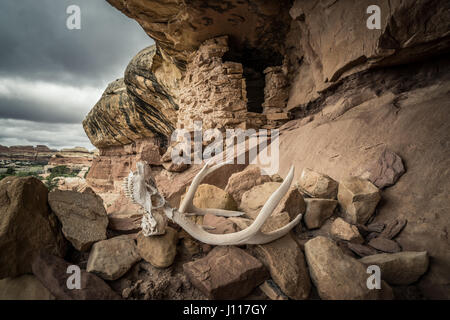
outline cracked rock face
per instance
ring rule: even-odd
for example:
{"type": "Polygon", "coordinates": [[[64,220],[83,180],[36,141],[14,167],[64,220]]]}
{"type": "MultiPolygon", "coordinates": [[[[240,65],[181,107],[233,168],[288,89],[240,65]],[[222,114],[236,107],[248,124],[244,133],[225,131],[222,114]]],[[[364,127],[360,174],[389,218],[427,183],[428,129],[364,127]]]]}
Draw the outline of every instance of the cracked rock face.
{"type": "Polygon", "coordinates": [[[286,0],[278,1],[266,1],[252,0],[248,1],[228,0],[210,2],[204,1],[165,1],[164,4],[156,0],[145,1],[133,0],[106,0],[113,6],[131,18],[135,19],[143,28],[149,36],[156,40],[163,52],[179,67],[183,68],[189,54],[196,50],[203,41],[220,35],[229,34],[236,47],[243,51],[256,48],[259,52],[258,56],[267,61],[273,60],[282,47],[283,38],[288,26],[284,22],[289,20],[288,12],[290,3],[286,0]]]}
{"type": "Polygon", "coordinates": [[[291,16],[300,32],[300,38],[295,32],[291,37],[298,37],[297,42],[293,44],[298,47],[296,54],[300,51],[304,54],[303,63],[298,71],[298,81],[293,85],[301,87],[302,91],[291,91],[292,97],[287,105],[292,107],[299,104],[307,103],[310,99],[320,96],[317,92],[329,86],[343,77],[376,66],[388,66],[415,61],[424,57],[434,55],[447,49],[450,41],[448,34],[450,17],[449,3],[435,0],[376,1],[381,11],[381,29],[370,30],[366,28],[366,21],[369,15],[364,14],[368,6],[374,4],[370,1],[360,1],[356,3],[350,0],[336,1],[296,0],[290,11],[291,16]]]}
{"type": "Polygon", "coordinates": [[[59,228],[56,216],[49,210],[47,202],[48,196],[48,190],[40,180],[30,177],[8,177],[0,181],[0,278],[14,277],[31,272],[31,265],[33,256],[41,249],[46,249],[53,254],[63,256],[65,252],[65,242],[59,228]]]}

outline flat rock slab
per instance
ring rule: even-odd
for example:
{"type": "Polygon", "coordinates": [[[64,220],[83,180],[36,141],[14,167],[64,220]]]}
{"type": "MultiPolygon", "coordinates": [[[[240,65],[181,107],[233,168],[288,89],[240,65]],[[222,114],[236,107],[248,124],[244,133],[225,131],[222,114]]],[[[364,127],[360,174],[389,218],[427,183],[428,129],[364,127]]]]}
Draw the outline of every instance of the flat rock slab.
{"type": "Polygon", "coordinates": [[[347,242],[347,247],[353,252],[359,256],[362,257],[378,254],[380,252],[375,249],[366,245],[358,244],[349,242],[348,244],[347,242]]]}
{"type": "Polygon", "coordinates": [[[381,233],[380,236],[384,238],[391,239],[395,238],[402,230],[405,226],[407,224],[407,220],[402,217],[389,222],[381,233]]]}
{"type": "Polygon", "coordinates": [[[376,186],[381,189],[394,185],[397,181],[405,172],[405,168],[402,160],[400,156],[393,152],[387,149],[385,149],[381,154],[378,160],[373,164],[369,170],[369,175],[368,179],[376,186]]]}
{"type": "Polygon", "coordinates": [[[87,264],[86,270],[97,275],[106,280],[116,280],[126,273],[133,265],[141,259],[134,240],[127,236],[120,236],[114,238],[97,242],[92,247],[87,264]]]}
{"type": "MultiPolygon", "coordinates": [[[[386,298],[384,290],[371,290],[367,288],[367,282],[368,276],[366,266],[357,260],[347,255],[339,248],[335,242],[325,237],[320,236],[308,241],[305,245],[305,252],[311,276],[321,298],[328,300],[369,300],[386,298]]],[[[389,286],[384,285],[387,292],[389,286]]]]}
{"type": "Polygon", "coordinates": [[[407,251],[391,254],[385,253],[369,256],[362,258],[358,260],[366,265],[376,265],[380,267],[382,279],[392,285],[409,285],[415,282],[427,271],[429,264],[429,259],[426,251],[420,252],[412,252],[407,251]]]}
{"type": "Polygon", "coordinates": [[[377,237],[375,238],[370,240],[368,244],[370,246],[376,249],[384,252],[393,253],[399,252],[401,251],[401,247],[400,246],[396,241],[387,239],[382,237],[377,237]]]}
{"type": "Polygon", "coordinates": [[[56,214],[62,225],[62,231],[64,235],[78,251],[88,251],[94,242],[106,239],[106,229],[108,225],[108,219],[106,211],[103,205],[103,200],[88,187],[83,193],[72,191],[55,190],[49,194],[48,199],[52,211],[56,214]]]}
{"type": "Polygon", "coordinates": [[[33,261],[32,266],[33,273],[48,290],[59,300],[113,300],[120,299],[119,295],[114,292],[102,279],[91,273],[81,270],[80,276],[81,288],[79,289],[69,289],[67,286],[67,281],[72,274],[66,272],[71,264],[58,257],[51,255],[41,251],[33,261]]]}
{"type": "Polygon", "coordinates": [[[256,287],[268,279],[269,275],[266,269],[260,261],[247,253],[243,250],[232,246],[217,246],[206,257],[183,265],[183,269],[194,286],[196,287],[211,299],[239,299],[245,297],[256,287]]]}

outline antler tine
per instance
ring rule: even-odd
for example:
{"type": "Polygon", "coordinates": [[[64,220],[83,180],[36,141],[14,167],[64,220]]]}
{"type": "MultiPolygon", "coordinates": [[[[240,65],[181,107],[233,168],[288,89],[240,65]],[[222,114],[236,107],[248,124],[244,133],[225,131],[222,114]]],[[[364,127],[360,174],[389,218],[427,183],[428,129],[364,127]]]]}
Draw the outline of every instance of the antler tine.
{"type": "Polygon", "coordinates": [[[204,215],[207,213],[209,213],[220,216],[225,216],[229,217],[240,216],[244,214],[243,212],[226,210],[218,209],[210,209],[206,210],[198,208],[193,205],[193,200],[196,192],[199,186],[205,177],[211,173],[219,169],[225,165],[233,163],[230,161],[223,162],[213,165],[213,159],[209,159],[206,163],[204,167],[200,170],[194,178],[183,200],[180,205],[179,210],[180,213],[194,213],[200,215],[204,215]]]}
{"type": "Polygon", "coordinates": [[[283,197],[288,191],[293,179],[294,173],[294,169],[292,166],[287,177],[280,187],[274,192],[264,206],[254,222],[247,228],[238,232],[229,234],[212,234],[205,231],[199,226],[195,224],[191,221],[185,218],[183,214],[175,210],[173,218],[175,222],[179,224],[183,229],[196,239],[208,244],[217,245],[230,245],[253,244],[262,244],[270,242],[288,233],[294,226],[298,224],[302,216],[300,213],[295,219],[285,226],[272,232],[265,234],[259,230],[283,197]]]}
{"type": "Polygon", "coordinates": [[[259,230],[251,238],[246,241],[246,244],[265,244],[280,238],[285,235],[299,223],[302,217],[302,214],[298,214],[294,220],[290,222],[286,225],[278,229],[268,233],[264,233],[259,230]]]}

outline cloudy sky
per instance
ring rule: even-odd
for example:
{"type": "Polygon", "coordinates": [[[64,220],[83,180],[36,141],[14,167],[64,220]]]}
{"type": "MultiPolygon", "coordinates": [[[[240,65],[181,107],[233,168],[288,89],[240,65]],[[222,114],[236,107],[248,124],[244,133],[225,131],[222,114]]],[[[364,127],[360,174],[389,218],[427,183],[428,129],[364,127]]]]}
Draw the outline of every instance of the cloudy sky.
{"type": "Polygon", "coordinates": [[[109,82],[121,77],[128,63],[137,52],[153,43],[138,24],[121,13],[103,0],[1,0],[0,5],[0,144],[8,146],[15,145],[31,145],[44,144],[57,149],[65,147],[82,146],[93,149],[80,123],[98,100],[109,82]],[[69,5],[78,5],[81,10],[81,30],[69,30],[66,26],[66,21],[69,17],[66,11],[69,5]]]}

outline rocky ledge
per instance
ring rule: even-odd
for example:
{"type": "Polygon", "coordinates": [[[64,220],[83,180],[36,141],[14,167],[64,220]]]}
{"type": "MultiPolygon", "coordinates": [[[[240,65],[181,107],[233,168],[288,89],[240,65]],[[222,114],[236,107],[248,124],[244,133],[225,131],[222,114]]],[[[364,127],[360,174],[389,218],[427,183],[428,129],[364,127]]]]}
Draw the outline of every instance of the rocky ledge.
{"type": "MultiPolygon", "coordinates": [[[[246,263],[244,269],[262,281],[261,290],[271,297],[298,299],[308,297],[362,299],[379,299],[396,297],[417,298],[448,298],[448,224],[448,151],[449,129],[448,108],[450,29],[449,2],[435,0],[377,1],[381,11],[380,29],[369,30],[366,25],[367,2],[341,1],[223,1],[219,4],[192,1],[181,6],[176,3],[161,6],[158,1],[108,0],[110,4],[138,22],[156,44],[139,52],[126,69],[124,77],[112,83],[83,123],[87,134],[100,151],[100,157],[94,161],[88,180],[93,189],[99,193],[111,218],[109,227],[119,232],[137,231],[141,212],[126,199],[118,185],[139,160],[147,161],[158,189],[173,206],[177,206],[187,186],[200,168],[196,165],[172,164],[170,136],[174,129],[192,130],[192,121],[203,120],[206,127],[220,130],[245,128],[280,129],[280,176],[286,175],[291,165],[295,165],[297,190],[305,200],[297,209],[305,210],[303,226],[297,228],[296,238],[249,250],[269,272],[271,279],[264,278],[261,266],[240,250],[213,250],[205,257],[211,248],[198,244],[180,231],[179,237],[180,252],[199,255],[199,262],[185,267],[175,257],[173,277],[158,273],[162,280],[132,278],[120,287],[124,298],[179,297],[172,288],[183,288],[192,296],[221,297],[219,287],[235,298],[236,291],[226,281],[236,281],[246,288],[255,285],[236,270],[226,279],[219,276],[218,261],[228,255],[234,260],[239,255],[246,263]],[[355,277],[362,281],[366,256],[379,261],[388,274],[398,274],[388,268],[414,264],[407,284],[398,284],[388,276],[384,279],[382,293],[367,292],[363,286],[340,285],[350,278],[347,266],[355,270],[355,277]],[[332,271],[322,266],[328,263],[336,264],[338,280],[333,280],[332,271]],[[202,276],[210,276],[214,284],[201,283],[202,276]],[[196,272],[207,265],[212,267],[208,272],[196,272]]],[[[254,172],[242,171],[246,165],[230,165],[204,183],[227,191],[247,214],[246,220],[205,218],[209,224],[216,223],[217,229],[227,232],[245,227],[280,181],[280,177],[256,177],[254,172]]],[[[290,210],[275,213],[265,231],[291,220],[290,210]]],[[[167,235],[165,250],[173,255],[175,238],[167,235]]],[[[153,270],[147,262],[139,264],[139,270],[153,270]]]]}

